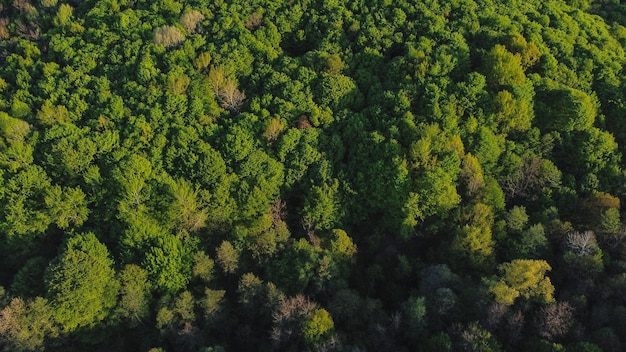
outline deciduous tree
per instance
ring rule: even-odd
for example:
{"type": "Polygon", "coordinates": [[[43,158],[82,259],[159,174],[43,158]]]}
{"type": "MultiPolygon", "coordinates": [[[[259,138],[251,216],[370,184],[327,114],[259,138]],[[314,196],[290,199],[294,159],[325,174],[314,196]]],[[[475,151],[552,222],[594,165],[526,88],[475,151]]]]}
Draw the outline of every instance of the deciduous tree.
{"type": "Polygon", "coordinates": [[[46,284],[54,318],[61,326],[64,332],[69,333],[79,328],[91,328],[107,318],[116,304],[119,285],[113,266],[113,262],[106,246],[99,241],[93,233],[77,234],[68,239],[63,251],[55,261],[51,263],[46,274],[46,284]]]}
{"type": "Polygon", "coordinates": [[[19,297],[14,299],[0,311],[0,339],[3,343],[2,350],[9,352],[45,351],[46,346],[46,342],[55,338],[59,335],[60,330],[55,320],[52,309],[46,299],[38,297],[30,301],[25,301],[19,297]]]}
{"type": "Polygon", "coordinates": [[[503,263],[498,268],[501,274],[497,279],[489,283],[489,290],[495,297],[496,302],[508,305],[513,304],[516,298],[521,296],[527,299],[532,299],[544,303],[549,303],[554,301],[553,293],[555,289],[550,280],[544,274],[552,268],[543,260],[534,260],[518,259],[511,262],[503,263]]]}

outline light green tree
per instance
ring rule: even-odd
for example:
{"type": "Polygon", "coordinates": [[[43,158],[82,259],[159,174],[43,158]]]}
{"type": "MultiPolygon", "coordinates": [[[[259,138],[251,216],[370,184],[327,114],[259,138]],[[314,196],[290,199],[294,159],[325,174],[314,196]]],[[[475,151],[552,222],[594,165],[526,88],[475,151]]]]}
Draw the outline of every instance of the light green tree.
{"type": "Polygon", "coordinates": [[[179,234],[184,231],[191,232],[196,231],[205,226],[208,216],[208,212],[199,201],[198,189],[193,187],[189,182],[183,179],[180,179],[171,185],[174,200],[170,208],[169,214],[172,222],[176,224],[176,230],[179,234]]]}
{"type": "Polygon", "coordinates": [[[81,189],[77,187],[73,188],[67,187],[63,187],[56,185],[46,190],[45,203],[48,209],[51,221],[54,221],[60,229],[65,229],[71,226],[81,226],[87,219],[89,211],[87,207],[87,201],[84,194],[81,189]]]}
{"type": "Polygon", "coordinates": [[[511,86],[523,84],[526,78],[523,70],[521,57],[510,52],[502,45],[497,44],[488,52],[485,58],[485,69],[487,80],[487,82],[500,86],[511,86]]]}
{"type": "Polygon", "coordinates": [[[108,249],[91,233],[75,235],[68,240],[64,250],[55,261],[49,265],[46,275],[46,285],[48,289],[48,296],[52,307],[55,320],[59,322],[65,332],[71,332],[82,327],[92,327],[108,317],[116,303],[119,286],[113,267],[113,261],[110,257],[108,249]]]}
{"type": "Polygon", "coordinates": [[[226,274],[232,274],[238,269],[239,263],[239,253],[237,249],[235,249],[231,243],[227,241],[223,241],[221,245],[217,248],[217,252],[216,254],[218,263],[226,274]]]}
{"type": "Polygon", "coordinates": [[[9,236],[22,235],[40,235],[47,229],[51,222],[48,212],[40,207],[43,202],[46,192],[50,186],[50,180],[42,167],[32,165],[19,172],[6,182],[4,186],[5,197],[3,229],[9,236]]]}
{"type": "Polygon", "coordinates": [[[127,264],[120,272],[118,277],[121,285],[119,302],[116,310],[117,316],[129,322],[129,326],[135,326],[141,323],[147,318],[150,312],[150,284],[147,271],[137,265],[131,264],[127,264]]]}
{"type": "Polygon", "coordinates": [[[160,232],[157,237],[150,240],[151,244],[147,248],[143,265],[149,273],[152,282],[159,291],[172,293],[176,292],[186,286],[190,279],[191,269],[191,259],[188,250],[181,240],[176,236],[166,233],[160,232]]]}
{"type": "Polygon", "coordinates": [[[214,268],[215,262],[207,255],[203,251],[199,251],[194,255],[193,260],[192,273],[193,277],[198,279],[205,283],[211,282],[214,274],[214,268]]]}

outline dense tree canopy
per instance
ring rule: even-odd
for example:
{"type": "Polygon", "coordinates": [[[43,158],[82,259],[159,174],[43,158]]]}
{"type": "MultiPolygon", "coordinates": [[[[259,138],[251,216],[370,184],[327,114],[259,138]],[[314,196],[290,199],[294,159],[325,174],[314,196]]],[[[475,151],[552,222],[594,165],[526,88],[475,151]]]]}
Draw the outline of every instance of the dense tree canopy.
{"type": "Polygon", "coordinates": [[[0,349],[7,351],[82,351],[86,350],[171,351],[369,350],[374,351],[621,351],[626,343],[626,231],[620,206],[626,196],[624,159],[626,148],[626,6],[617,0],[454,0],[450,1],[194,0],[0,0],[0,349]]]}

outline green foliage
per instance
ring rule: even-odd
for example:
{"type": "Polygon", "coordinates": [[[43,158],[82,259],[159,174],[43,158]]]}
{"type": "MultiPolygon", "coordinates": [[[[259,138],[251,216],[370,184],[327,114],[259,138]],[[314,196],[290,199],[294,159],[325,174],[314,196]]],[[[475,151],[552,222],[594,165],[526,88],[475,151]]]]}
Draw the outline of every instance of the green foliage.
{"type": "Polygon", "coordinates": [[[357,248],[351,239],[345,231],[338,229],[334,229],[332,232],[332,237],[330,245],[330,249],[332,253],[343,258],[349,259],[353,257],[357,252],[357,248]]]}
{"type": "Polygon", "coordinates": [[[599,226],[600,232],[607,234],[616,233],[620,230],[621,226],[620,214],[618,209],[614,208],[610,208],[601,214],[599,226]]]}
{"type": "Polygon", "coordinates": [[[588,342],[580,342],[569,348],[568,347],[568,351],[579,352],[598,352],[602,351],[602,349],[596,345],[592,343],[588,342]]]}
{"type": "MultiPolygon", "coordinates": [[[[236,234],[242,243],[248,250],[254,259],[261,263],[266,262],[270,259],[275,256],[276,252],[284,247],[290,236],[290,233],[285,222],[281,219],[281,215],[270,210],[271,215],[267,214],[255,220],[246,228],[239,226],[235,228],[236,234]]],[[[271,209],[275,209],[278,205],[275,202],[271,209]]]]}
{"type": "Polygon", "coordinates": [[[462,256],[466,257],[470,265],[477,268],[487,265],[493,253],[493,247],[494,243],[492,237],[491,230],[488,228],[482,228],[470,225],[466,225],[462,228],[461,228],[458,235],[453,243],[453,248],[459,252],[462,256]]]}
{"type": "Polygon", "coordinates": [[[214,290],[207,288],[204,293],[204,296],[200,299],[199,303],[205,318],[210,321],[211,319],[217,315],[221,308],[220,304],[221,304],[224,298],[225,294],[225,290],[214,290]]]}
{"type": "Polygon", "coordinates": [[[44,279],[46,268],[48,264],[47,258],[40,257],[36,257],[28,260],[20,270],[16,274],[11,285],[11,290],[16,296],[23,297],[31,297],[42,296],[46,293],[44,279]]]}
{"type": "Polygon", "coordinates": [[[193,277],[198,279],[206,283],[210,282],[212,280],[214,272],[214,261],[201,251],[199,251],[194,255],[193,262],[192,273],[193,277]]]}
{"type": "Polygon", "coordinates": [[[456,252],[463,261],[478,269],[484,269],[490,267],[492,263],[495,243],[493,239],[491,228],[493,225],[493,212],[489,206],[481,203],[478,203],[466,211],[467,224],[459,228],[456,236],[453,241],[452,246],[453,251],[456,252]]]}
{"type": "Polygon", "coordinates": [[[403,302],[402,309],[405,326],[406,334],[409,338],[414,339],[418,338],[420,334],[426,326],[426,319],[427,311],[425,299],[424,297],[410,297],[407,301],[403,302]]]}
{"type": "Polygon", "coordinates": [[[154,238],[152,245],[146,249],[143,265],[149,273],[152,282],[157,290],[173,293],[178,291],[186,286],[190,279],[191,266],[190,255],[190,248],[186,248],[185,244],[178,238],[172,235],[165,233],[161,233],[158,237],[154,238]]]}
{"type": "Polygon", "coordinates": [[[319,230],[329,229],[335,226],[339,220],[341,208],[336,196],[339,192],[339,185],[338,180],[333,180],[331,186],[325,183],[320,187],[314,185],[310,191],[310,196],[306,198],[306,199],[303,211],[303,216],[306,222],[311,224],[312,229],[321,229],[319,230]]]}
{"type": "Polygon", "coordinates": [[[116,303],[119,285],[113,269],[113,262],[106,246],[99,241],[93,233],[76,234],[68,239],[64,249],[57,258],[48,268],[46,275],[46,286],[54,318],[61,326],[64,332],[70,332],[83,327],[93,327],[100,323],[108,317],[116,303]]]}
{"type": "Polygon", "coordinates": [[[22,120],[14,118],[10,116],[5,113],[0,113],[0,132],[3,138],[3,142],[2,146],[3,148],[9,145],[17,143],[24,142],[26,137],[30,131],[30,125],[26,122],[22,120]]]}
{"type": "Polygon", "coordinates": [[[192,186],[186,181],[182,179],[172,185],[172,191],[174,199],[170,210],[171,222],[175,224],[177,233],[197,231],[205,226],[208,216],[208,212],[198,201],[198,190],[193,190],[192,186]]]}
{"type": "Polygon", "coordinates": [[[541,250],[546,248],[547,244],[547,239],[545,235],[545,229],[541,223],[528,226],[529,219],[525,208],[514,206],[509,212],[507,218],[507,229],[509,233],[507,237],[503,242],[509,257],[528,258],[536,258],[540,254],[541,250]]]}
{"type": "Polygon", "coordinates": [[[595,103],[589,95],[582,91],[572,88],[566,87],[562,88],[554,87],[550,87],[538,94],[538,98],[541,103],[540,110],[542,119],[540,125],[547,129],[568,132],[578,130],[583,131],[589,129],[593,124],[596,117],[597,111],[595,103]]]}
{"type": "Polygon", "coordinates": [[[362,99],[354,81],[348,77],[340,74],[330,74],[322,73],[319,85],[319,101],[322,106],[328,106],[335,109],[354,107],[358,107],[361,103],[362,99]]]}
{"type": "Polygon", "coordinates": [[[430,351],[452,351],[452,342],[449,335],[442,332],[430,337],[425,344],[425,350],[430,351]]]}
{"type": "Polygon", "coordinates": [[[620,351],[626,331],[622,315],[626,245],[620,210],[626,176],[622,154],[626,149],[626,85],[623,78],[626,59],[626,7],[615,0],[475,1],[320,1],[219,0],[99,1],[13,0],[0,5],[0,281],[9,287],[0,291],[0,350],[87,350],[115,335],[108,349],[210,351],[233,350],[423,350],[463,351],[596,350],[620,351]]]}
{"type": "Polygon", "coordinates": [[[477,158],[470,153],[467,153],[463,159],[461,173],[460,175],[465,184],[466,188],[466,192],[468,197],[472,197],[476,195],[479,191],[485,187],[485,183],[483,171],[481,166],[477,158]]]}
{"type": "Polygon", "coordinates": [[[5,184],[4,200],[5,198],[3,229],[10,236],[21,235],[41,235],[47,228],[51,222],[47,211],[44,211],[41,206],[45,197],[45,193],[50,186],[50,181],[44,170],[38,166],[30,166],[21,170],[5,184]]]}
{"type": "Polygon", "coordinates": [[[194,298],[189,291],[184,291],[172,299],[169,296],[162,300],[161,305],[156,317],[156,327],[164,334],[182,330],[187,325],[193,324],[196,318],[194,310],[194,298]]]}
{"type": "Polygon", "coordinates": [[[525,228],[527,223],[529,219],[525,208],[516,206],[509,211],[507,219],[507,227],[512,231],[517,232],[521,232],[525,228]]]}
{"type": "Polygon", "coordinates": [[[271,280],[276,283],[279,288],[288,293],[300,292],[310,284],[314,277],[319,258],[319,254],[311,244],[304,239],[300,239],[287,247],[282,256],[273,261],[268,269],[271,280]]]}
{"type": "Polygon", "coordinates": [[[216,257],[218,262],[225,274],[232,274],[238,269],[239,263],[239,252],[235,249],[231,243],[227,241],[223,241],[221,245],[217,248],[216,257]]]}
{"type": "Polygon", "coordinates": [[[150,292],[150,284],[147,271],[138,266],[133,264],[128,264],[119,272],[120,292],[120,297],[118,305],[116,309],[117,316],[122,319],[128,321],[130,326],[136,326],[139,324],[144,324],[144,320],[150,315],[150,309],[149,305],[151,297],[150,292]]]}
{"type": "Polygon", "coordinates": [[[54,24],[59,27],[63,27],[68,25],[70,21],[72,16],[73,8],[68,4],[61,4],[58,9],[58,11],[55,18],[54,19],[54,24]]]}
{"type": "Polygon", "coordinates": [[[46,190],[45,203],[49,210],[51,220],[55,222],[60,229],[65,229],[71,225],[76,226],[82,225],[87,219],[88,215],[88,211],[85,198],[85,194],[78,188],[68,188],[64,190],[58,185],[46,190]]]}
{"type": "Polygon", "coordinates": [[[522,61],[520,55],[515,55],[510,52],[503,45],[496,45],[485,55],[484,71],[485,71],[488,82],[497,86],[514,86],[523,84],[526,78],[522,66],[522,61]]]}

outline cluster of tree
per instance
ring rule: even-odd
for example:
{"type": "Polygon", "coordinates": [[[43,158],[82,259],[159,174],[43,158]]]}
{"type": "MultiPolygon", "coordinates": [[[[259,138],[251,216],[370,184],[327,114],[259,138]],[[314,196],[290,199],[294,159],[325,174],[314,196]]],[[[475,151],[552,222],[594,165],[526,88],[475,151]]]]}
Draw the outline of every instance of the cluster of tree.
{"type": "Polygon", "coordinates": [[[423,1],[221,0],[0,0],[0,346],[4,351],[109,350],[146,351],[531,351],[622,351],[626,346],[626,233],[620,205],[626,198],[623,154],[626,150],[626,6],[618,0],[427,0],[423,1]]]}

